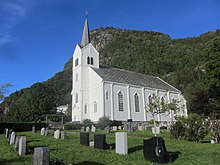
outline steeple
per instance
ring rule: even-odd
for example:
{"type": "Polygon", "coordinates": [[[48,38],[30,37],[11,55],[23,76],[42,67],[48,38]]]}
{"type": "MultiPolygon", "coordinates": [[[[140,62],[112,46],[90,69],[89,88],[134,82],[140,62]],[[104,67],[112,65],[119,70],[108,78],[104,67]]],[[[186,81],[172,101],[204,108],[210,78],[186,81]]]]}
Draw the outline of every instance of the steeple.
{"type": "Polygon", "coordinates": [[[84,25],[83,33],[81,42],[80,46],[81,44],[81,47],[83,47],[90,43],[90,38],[89,29],[87,15],[86,18],[84,25]]]}

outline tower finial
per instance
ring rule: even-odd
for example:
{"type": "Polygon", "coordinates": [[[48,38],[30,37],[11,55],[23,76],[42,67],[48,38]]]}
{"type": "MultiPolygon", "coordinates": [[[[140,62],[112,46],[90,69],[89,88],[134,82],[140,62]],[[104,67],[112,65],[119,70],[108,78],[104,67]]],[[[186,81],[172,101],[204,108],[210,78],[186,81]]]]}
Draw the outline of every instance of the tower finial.
{"type": "Polygon", "coordinates": [[[84,26],[82,38],[81,43],[81,47],[83,47],[90,43],[90,39],[89,28],[88,21],[87,16],[88,18],[88,12],[86,12],[86,18],[84,26]]]}
{"type": "Polygon", "coordinates": [[[86,16],[85,14],[87,20],[88,18],[88,11],[86,11],[86,16]]]}

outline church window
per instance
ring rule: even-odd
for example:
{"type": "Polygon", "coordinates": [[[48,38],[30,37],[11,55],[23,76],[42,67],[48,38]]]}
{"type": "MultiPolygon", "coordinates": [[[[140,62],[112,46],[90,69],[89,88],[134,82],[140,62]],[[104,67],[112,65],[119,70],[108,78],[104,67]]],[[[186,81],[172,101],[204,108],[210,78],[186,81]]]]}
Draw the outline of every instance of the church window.
{"type": "Polygon", "coordinates": [[[110,92],[106,91],[106,98],[108,101],[109,97],[109,93],[110,92]]]}
{"type": "Polygon", "coordinates": [[[90,64],[90,57],[87,57],[87,64],[90,64]]]}
{"type": "Polygon", "coordinates": [[[85,104],[84,107],[84,113],[87,114],[87,104],[85,104]]]}
{"type": "Polygon", "coordinates": [[[149,94],[148,99],[149,103],[152,103],[152,96],[150,95],[149,94]]]}
{"type": "Polygon", "coordinates": [[[75,76],[75,81],[78,81],[78,73],[76,73],[75,76]]]}
{"type": "Polygon", "coordinates": [[[78,66],[78,57],[75,61],[75,67],[78,66]]]}
{"type": "Polygon", "coordinates": [[[137,93],[134,95],[135,108],[135,112],[140,112],[139,105],[139,97],[137,93]]]}
{"type": "Polygon", "coordinates": [[[93,65],[93,57],[91,57],[91,65],[93,65]]]}
{"type": "Polygon", "coordinates": [[[76,93],[75,96],[75,103],[78,103],[78,93],[76,93]]]}
{"type": "Polygon", "coordinates": [[[97,104],[98,103],[94,102],[94,113],[97,113],[97,104]]]}
{"type": "Polygon", "coordinates": [[[120,91],[118,94],[118,107],[119,111],[123,111],[123,93],[120,91]]]}

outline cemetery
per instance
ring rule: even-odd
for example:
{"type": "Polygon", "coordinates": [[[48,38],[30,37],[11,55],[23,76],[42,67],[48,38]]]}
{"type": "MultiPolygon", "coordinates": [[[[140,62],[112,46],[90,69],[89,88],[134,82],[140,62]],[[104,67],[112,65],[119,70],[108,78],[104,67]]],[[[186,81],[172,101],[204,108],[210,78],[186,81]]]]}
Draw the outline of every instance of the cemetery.
{"type": "Polygon", "coordinates": [[[219,148],[219,144],[212,144],[210,141],[211,137],[209,133],[199,144],[192,141],[182,140],[177,140],[170,137],[170,132],[166,129],[161,129],[158,135],[154,137],[155,130],[147,130],[140,126],[136,129],[132,131],[127,130],[123,130],[123,126],[116,127],[118,126],[109,127],[109,130],[102,130],[93,125],[76,130],[51,130],[46,127],[33,131],[16,132],[15,130],[5,128],[4,133],[0,134],[0,164],[18,164],[27,165],[31,164],[35,165],[42,164],[66,164],[70,165],[77,164],[90,164],[94,165],[115,164],[147,165],[160,163],[175,164],[216,164],[220,161],[219,148]]]}

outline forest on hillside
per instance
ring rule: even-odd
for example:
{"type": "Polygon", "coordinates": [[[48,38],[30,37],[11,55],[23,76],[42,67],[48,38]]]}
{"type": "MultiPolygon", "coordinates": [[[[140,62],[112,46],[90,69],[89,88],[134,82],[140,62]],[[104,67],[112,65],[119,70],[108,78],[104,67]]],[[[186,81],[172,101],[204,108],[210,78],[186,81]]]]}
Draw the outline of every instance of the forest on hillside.
{"type": "MultiPolygon", "coordinates": [[[[172,39],[167,35],[161,33],[149,31],[123,30],[110,27],[97,29],[91,32],[91,41],[100,54],[100,64],[107,66],[125,69],[150,75],[158,76],[166,81],[178,89],[182,92],[187,101],[188,113],[197,113],[201,115],[208,116],[214,113],[220,117],[220,29],[213,32],[208,32],[197,37],[177,39],[172,39]]],[[[2,120],[21,121],[39,121],[43,120],[42,115],[51,113],[52,114],[56,113],[56,107],[64,104],[68,104],[70,110],[71,104],[72,76],[72,58],[64,65],[64,70],[58,73],[47,81],[34,84],[32,86],[13,93],[2,102],[0,106],[8,110],[7,115],[1,115],[2,120]]],[[[69,110],[69,115],[72,113],[69,110]]]]}

